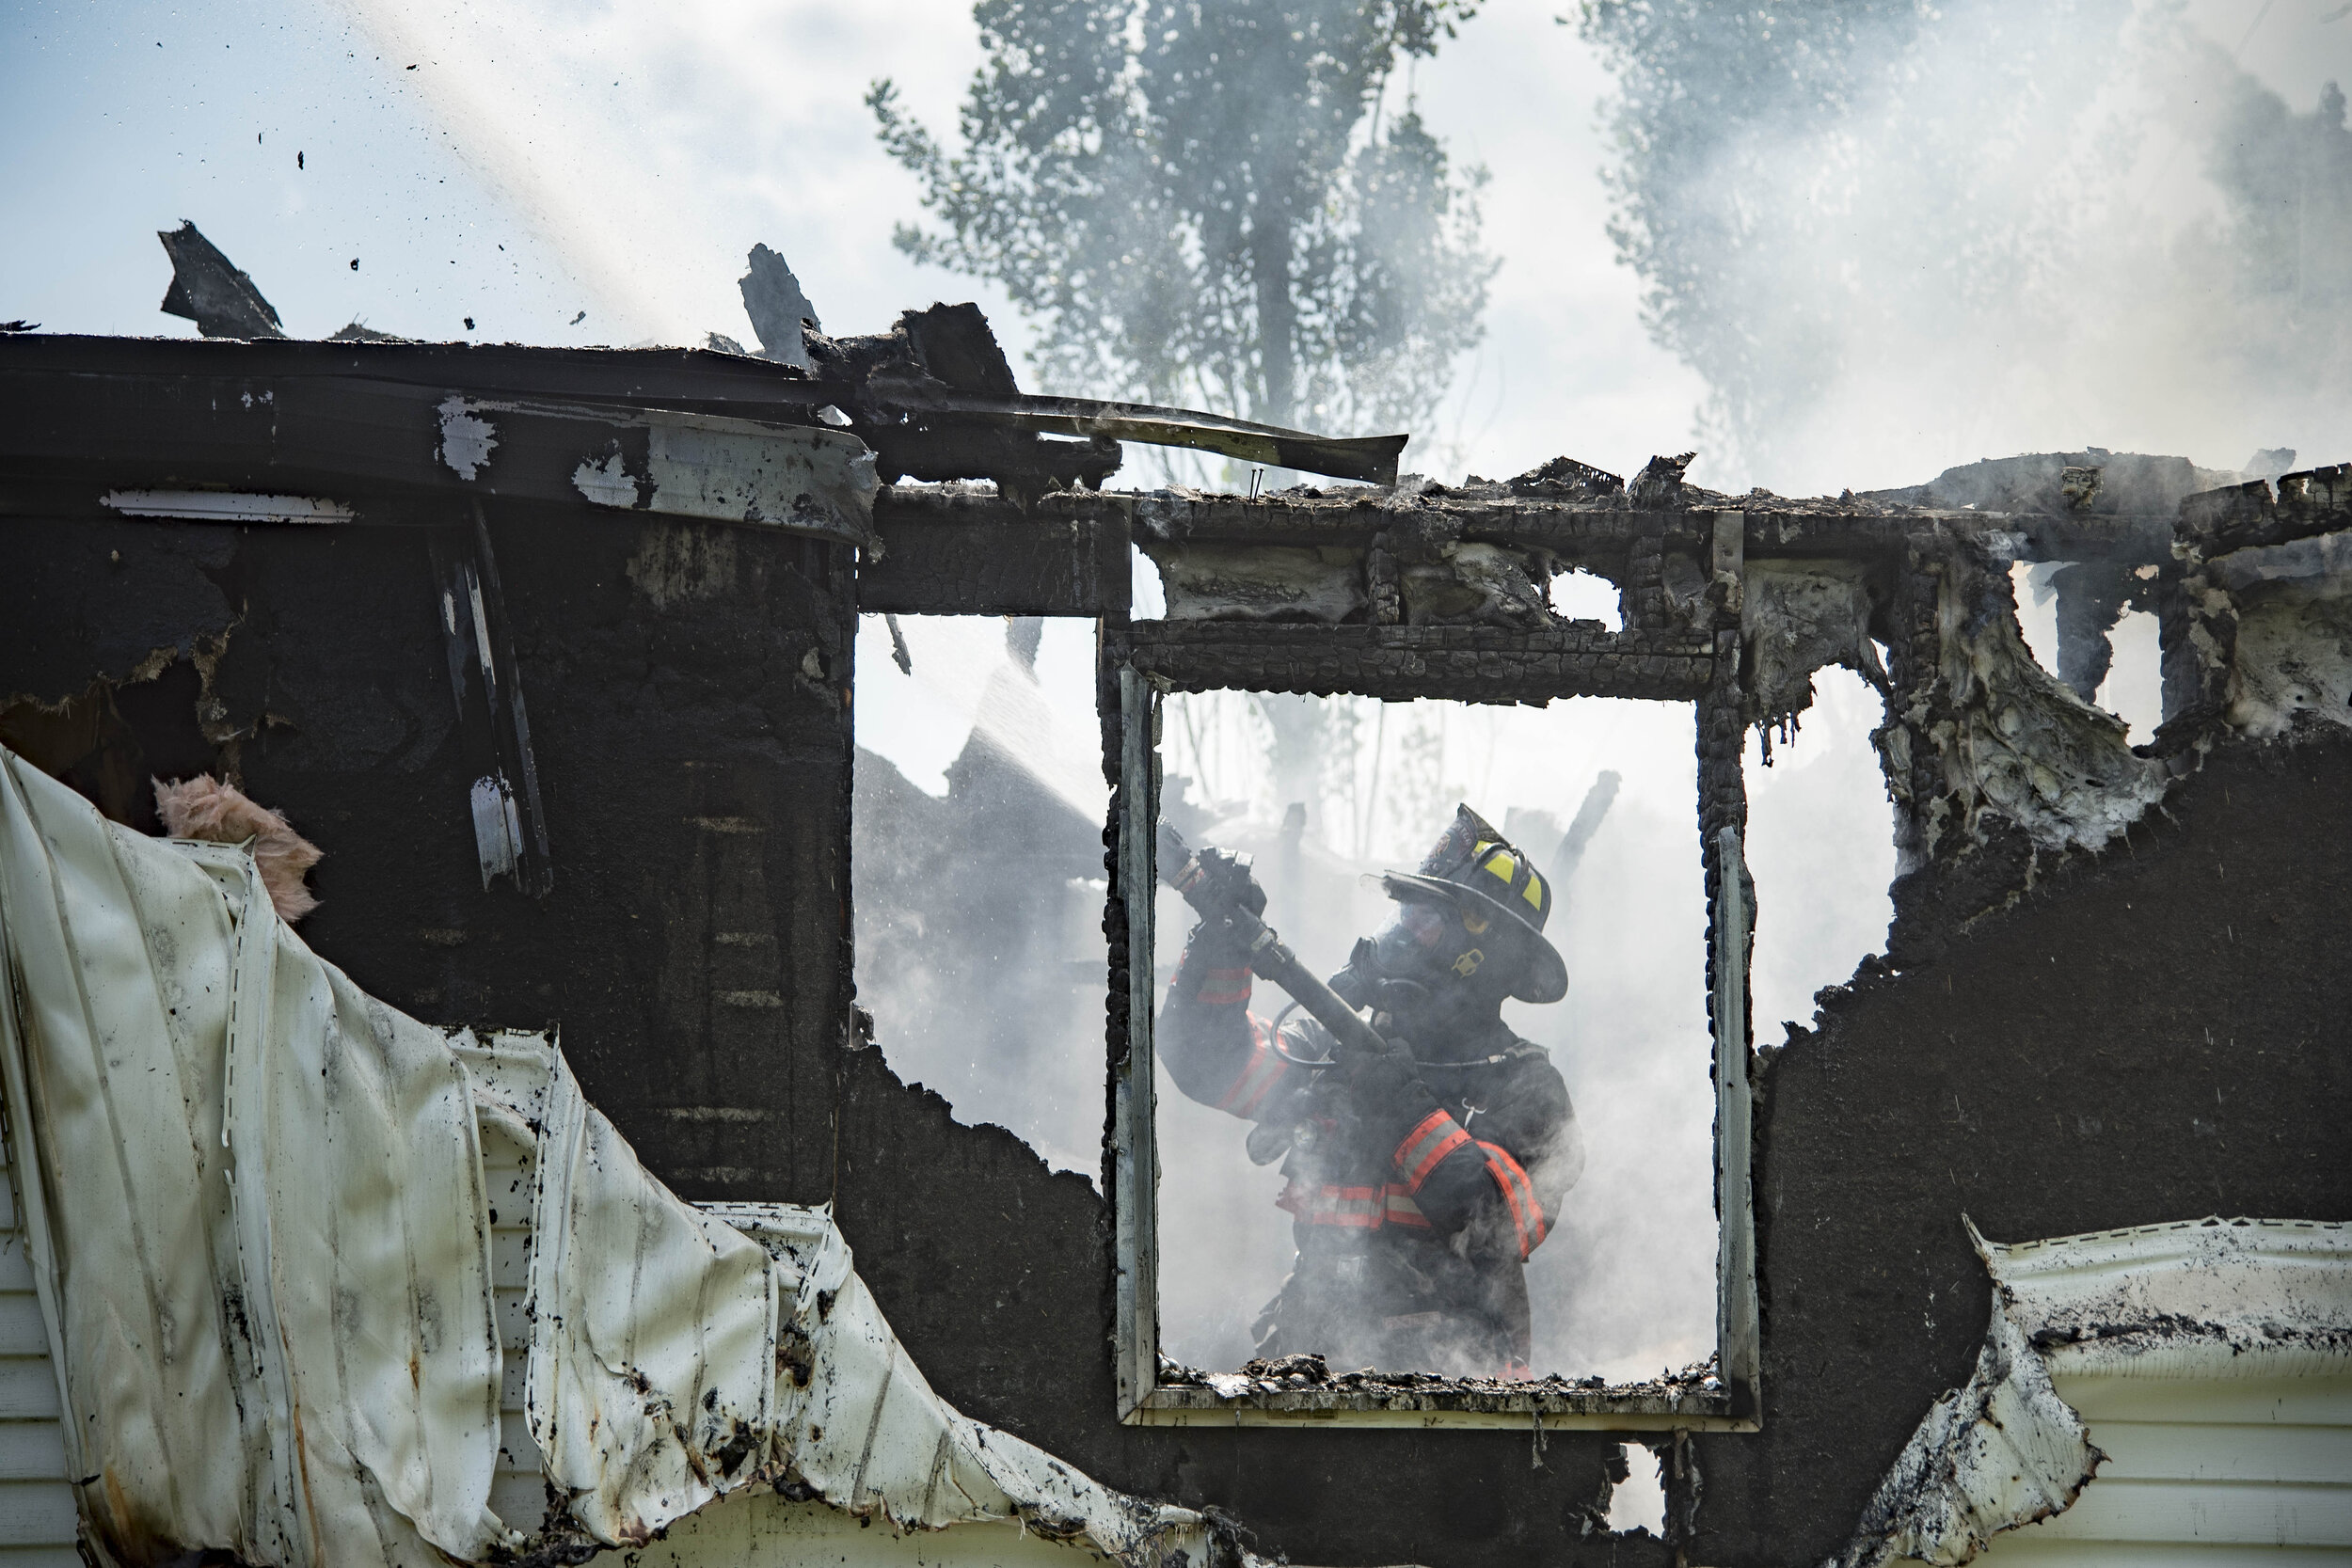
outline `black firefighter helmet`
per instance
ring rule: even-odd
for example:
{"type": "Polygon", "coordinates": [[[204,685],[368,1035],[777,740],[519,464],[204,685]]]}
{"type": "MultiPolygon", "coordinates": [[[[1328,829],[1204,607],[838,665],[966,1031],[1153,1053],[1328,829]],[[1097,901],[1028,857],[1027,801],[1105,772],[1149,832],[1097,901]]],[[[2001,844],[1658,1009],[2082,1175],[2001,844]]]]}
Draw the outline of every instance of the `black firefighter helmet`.
{"type": "MultiPolygon", "coordinates": [[[[1499,960],[1518,959],[1507,995],[1533,1004],[1559,1002],[1569,986],[1564,958],[1543,932],[1553,907],[1553,889],[1521,851],[1465,803],[1415,873],[1385,872],[1380,879],[1387,894],[1401,903],[1442,903],[1452,905],[1473,938],[1498,928],[1508,934],[1500,944],[1516,951],[1494,955],[1499,960]]],[[[1475,950],[1461,957],[1474,966],[1486,957],[1475,950]]]]}

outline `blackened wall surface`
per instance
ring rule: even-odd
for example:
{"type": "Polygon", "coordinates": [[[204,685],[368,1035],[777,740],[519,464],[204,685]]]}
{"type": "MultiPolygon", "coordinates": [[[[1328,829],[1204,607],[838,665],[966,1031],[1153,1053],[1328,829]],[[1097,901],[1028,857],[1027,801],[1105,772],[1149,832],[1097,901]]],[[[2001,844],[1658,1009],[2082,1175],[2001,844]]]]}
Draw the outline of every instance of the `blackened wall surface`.
{"type": "Polygon", "coordinates": [[[1764,1421],[1760,1433],[1695,1437],[1703,1485],[1692,1560],[1730,1565],[1818,1561],[1840,1548],[1867,1498],[1935,1397],[1969,1377],[1990,1313],[1989,1285],[1961,1216],[1995,1240],[2023,1240],[2218,1214],[2352,1220],[2352,981],[2342,959],[2342,913],[2352,879],[2352,743],[2339,734],[2294,747],[2222,746],[2122,843],[2063,867],[2020,903],[1958,930],[1898,932],[1897,950],[1929,955],[1899,974],[1866,972],[1761,1077],[1755,1173],[1764,1335],[1764,1421]]]}
{"type": "MultiPolygon", "coordinates": [[[[49,703],[99,689],[127,723],[147,771],[228,770],[327,852],[310,879],[323,905],[301,927],[304,939],[364,988],[428,1022],[534,1027],[555,1022],[584,1086],[660,1175],[687,1196],[823,1201],[830,1194],[834,1047],[849,1017],[847,919],[850,574],[846,551],[783,534],[508,506],[487,517],[548,821],[554,883],[543,900],[481,882],[469,800],[470,784],[491,767],[458,721],[425,528],[242,529],[19,516],[0,519],[0,692],[49,703]]],[[[471,541],[471,519],[457,517],[450,538],[471,541]]]]}

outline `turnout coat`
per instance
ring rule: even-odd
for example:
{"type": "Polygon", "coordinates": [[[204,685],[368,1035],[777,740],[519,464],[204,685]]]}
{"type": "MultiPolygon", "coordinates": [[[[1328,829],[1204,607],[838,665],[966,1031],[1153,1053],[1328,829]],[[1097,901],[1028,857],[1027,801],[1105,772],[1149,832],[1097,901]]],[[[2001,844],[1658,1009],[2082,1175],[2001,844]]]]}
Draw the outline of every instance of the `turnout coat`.
{"type": "Polygon", "coordinates": [[[1208,931],[1195,931],[1159,1019],[1156,1051],[1178,1087],[1190,1098],[1254,1123],[1248,1152],[1263,1164],[1279,1157],[1287,1184],[1277,1202],[1293,1214],[1297,1257],[1291,1276],[1257,1322],[1261,1356],[1317,1352],[1336,1370],[1415,1370],[1461,1377],[1531,1376],[1531,1309],[1523,1267],[1549,1232],[1560,1201],[1582,1160],[1571,1101],[1549,1053],[1497,1021],[1467,1036],[1412,1042],[1420,1075],[1404,1092],[1363,1104],[1342,1069],[1303,1065],[1330,1055],[1329,1035],[1307,1018],[1274,1025],[1250,1012],[1251,973],[1208,931]]]}

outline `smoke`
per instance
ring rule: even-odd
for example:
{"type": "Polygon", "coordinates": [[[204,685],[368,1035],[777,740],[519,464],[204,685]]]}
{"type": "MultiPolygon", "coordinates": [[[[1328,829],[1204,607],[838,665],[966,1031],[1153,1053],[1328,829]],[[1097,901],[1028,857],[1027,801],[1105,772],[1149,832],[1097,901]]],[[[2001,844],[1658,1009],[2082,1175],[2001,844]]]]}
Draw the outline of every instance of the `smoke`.
{"type": "MultiPolygon", "coordinates": [[[[1331,974],[1391,909],[1370,872],[1415,862],[1463,799],[1557,869],[1567,822],[1586,829],[1549,928],[1571,971],[1564,1003],[1505,1007],[1511,1026],[1550,1051],[1576,1105],[1586,1164],[1530,1266],[1537,1370],[1629,1380],[1705,1357],[1715,1320],[1712,1101],[1692,719],[1683,705],[1580,699],[1539,709],[1218,693],[1170,698],[1162,721],[1165,811],[1189,836],[1252,852],[1272,921],[1316,973],[1331,974]]],[[[895,1069],[947,1098],[960,1120],[1009,1127],[1056,1167],[1097,1175],[1104,1102],[1102,816],[1106,801],[1093,751],[1092,628],[1087,622],[902,617],[913,673],[898,672],[880,616],[862,626],[853,865],[860,999],[895,1069]]],[[[1766,768],[1752,755],[1750,857],[1761,906],[1753,979],[1759,1039],[1782,1018],[1809,1019],[1811,995],[1883,942],[1892,824],[1867,734],[1879,718],[1875,692],[1831,671],[1799,736],[1766,768]]],[[[1243,1149],[1248,1124],[1184,1096],[1162,1071],[1157,1087],[1161,1333],[1167,1354],[1193,1366],[1232,1370],[1253,1354],[1252,1324],[1289,1272],[1295,1249],[1279,1165],[1255,1166],[1243,1149]]],[[[1154,993],[1164,993],[1194,919],[1173,892],[1159,892],[1154,993]]],[[[1261,984],[1252,1009],[1269,1019],[1291,999],[1261,984]]]]}
{"type": "Polygon", "coordinates": [[[865,616],[860,626],[852,877],[859,1003],[875,1016],[877,1040],[898,1075],[943,1094],[964,1122],[999,1124],[1022,1137],[1054,1167],[1098,1176],[1104,1087],[1103,1010],[1108,966],[1101,918],[1105,889],[1101,835],[1108,797],[1101,773],[1093,702],[1093,627],[1088,621],[900,616],[911,671],[894,667],[890,634],[881,616],[865,616]]]}
{"type": "MultiPolygon", "coordinates": [[[[1388,901],[1366,873],[1416,862],[1461,799],[1495,822],[1569,822],[1606,769],[1623,775],[1623,790],[1587,844],[1549,927],[1571,968],[1569,997],[1554,1006],[1507,1006],[1512,1027],[1550,1050],[1577,1107],[1587,1163],[1530,1267],[1537,1370],[1630,1378],[1705,1357],[1714,1323],[1711,1101],[1691,715],[1678,705],[1585,700],[1537,710],[1341,698],[1280,705],[1239,692],[1174,699],[1163,726],[1165,768],[1189,789],[1180,805],[1226,817],[1205,831],[1218,845],[1252,851],[1272,920],[1312,970],[1328,974],[1389,912],[1388,901]],[[1314,781],[1309,811],[1292,814],[1276,764],[1290,781],[1314,781]]],[[[1163,1076],[1159,1096],[1161,1338],[1168,1354],[1191,1365],[1230,1369],[1251,1354],[1250,1324],[1289,1271],[1291,1217],[1272,1205],[1283,1183],[1277,1168],[1251,1166],[1243,1153],[1244,1123],[1183,1098],[1163,1076]]],[[[1158,911],[1158,965],[1164,985],[1193,923],[1188,910],[1165,893],[1158,911]]],[[[1269,1019],[1290,999],[1262,985],[1251,1006],[1269,1019]]]]}
{"type": "Polygon", "coordinates": [[[2334,83],[2291,105],[2165,0],[1968,0],[1947,6],[1797,7],[1774,15],[1694,5],[1589,7],[1583,29],[1617,68],[1616,231],[1620,252],[1645,277],[1652,333],[1707,378],[1710,392],[1700,418],[1705,481],[1809,493],[1899,483],[1985,455],[2080,445],[2185,453],[2211,467],[2235,467],[2255,448],[2286,444],[2325,458],[2352,405],[2352,141],[2334,83]]]}

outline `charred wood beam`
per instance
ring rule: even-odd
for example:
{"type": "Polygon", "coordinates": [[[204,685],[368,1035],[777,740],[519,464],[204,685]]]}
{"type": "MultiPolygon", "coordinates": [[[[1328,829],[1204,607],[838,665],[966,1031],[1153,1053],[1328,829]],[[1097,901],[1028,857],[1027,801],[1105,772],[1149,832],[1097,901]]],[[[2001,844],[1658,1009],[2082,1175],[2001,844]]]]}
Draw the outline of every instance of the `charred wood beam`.
{"type": "MultiPolygon", "coordinates": [[[[1741,560],[1859,560],[1897,571],[1909,531],[1940,523],[1951,532],[1983,539],[2006,559],[2096,559],[2122,570],[2131,555],[2112,553],[2121,534],[2108,518],[2065,523],[2031,518],[2027,538],[2007,519],[1973,514],[1815,514],[1718,508],[1679,511],[1639,511],[1543,499],[1394,503],[1384,491],[1253,499],[1178,492],[1048,495],[1033,505],[970,488],[903,485],[884,488],[875,502],[875,526],[886,553],[861,573],[861,608],[902,613],[1095,614],[1099,607],[1085,596],[1078,562],[1109,560],[1088,537],[1098,529],[1128,530],[1153,554],[1248,546],[1376,551],[1405,523],[1434,526],[1461,540],[1542,553],[1559,566],[1586,568],[1620,585],[1634,625],[1669,628],[1676,624],[1661,572],[1665,559],[1712,560],[1725,520],[1741,518],[1741,560]]],[[[2169,558],[2169,522],[2159,530],[2167,547],[2149,559],[2169,558]]]]}
{"type": "Polygon", "coordinates": [[[2185,743],[2228,712],[2238,657],[2239,593],[2292,564],[2280,553],[2309,554],[2305,566],[2321,565],[2328,536],[2352,530],[2352,465],[2337,465],[2282,475],[2275,486],[2259,481],[2192,496],[2182,506],[2179,559],[2160,582],[2158,603],[2166,718],[2157,744],[2171,748],[2185,743]]]}
{"type": "Polygon", "coordinates": [[[38,334],[0,339],[0,376],[239,378],[258,383],[278,378],[337,376],[468,391],[469,395],[548,397],[591,404],[662,408],[812,423],[824,401],[820,388],[793,369],[766,360],[698,349],[561,348],[494,344],[313,341],[229,341],[38,334]]]}
{"type": "Polygon", "coordinates": [[[2111,559],[2128,564],[2169,561],[2174,517],[2167,515],[2059,517],[1850,505],[1811,506],[1769,499],[1704,496],[1674,508],[1634,507],[1622,497],[1576,501],[1508,495],[1492,485],[1485,493],[1431,487],[1403,503],[1391,492],[1369,489],[1280,492],[1265,498],[1161,491],[1134,497],[1137,535],[1172,544],[1206,541],[1307,546],[1364,546],[1404,514],[1427,515],[1467,541],[1544,549],[1577,566],[1612,565],[1638,546],[1645,551],[1703,550],[1712,543],[1714,517],[1726,512],[1745,513],[1745,556],[1757,559],[1871,557],[1896,561],[1910,530],[1929,521],[1983,538],[2006,560],[2111,559]]]}
{"type": "Polygon", "coordinates": [[[1321,694],[1346,691],[1392,700],[1422,698],[1538,705],[1560,697],[1602,696],[1691,702],[1710,689],[1717,659],[1715,638],[1705,634],[1637,630],[1612,634],[1594,623],[1567,623],[1555,629],[1525,630],[1480,626],[1324,626],[1283,624],[1142,622],[1134,625],[1127,657],[1135,668],[1180,690],[1225,689],[1321,694]]]}
{"type": "Polygon", "coordinates": [[[2277,545],[2352,527],[2352,463],[2283,475],[2278,480],[2275,494],[2269,483],[2259,481],[2193,496],[2182,504],[2181,531],[2207,560],[2241,548],[2277,545]]]}
{"type": "Polygon", "coordinates": [[[1068,493],[1047,495],[1026,511],[1009,497],[903,486],[883,488],[875,503],[875,529],[882,548],[861,562],[858,575],[858,609],[866,613],[1098,616],[1111,610],[1125,614],[1131,571],[1123,506],[1114,500],[1068,493]]]}
{"type": "MultiPolygon", "coordinates": [[[[864,545],[874,484],[867,450],[854,437],[812,420],[804,424],[679,410],[674,406],[694,401],[705,407],[752,405],[664,394],[660,384],[706,392],[720,380],[691,362],[675,378],[651,373],[633,356],[606,356],[603,363],[552,351],[445,349],[436,345],[124,343],[114,339],[0,339],[0,477],[58,484],[87,475],[92,498],[125,515],[178,516],[189,503],[184,491],[224,489],[252,493],[249,520],[435,521],[484,499],[554,502],[762,525],[864,545]],[[331,508],[279,506],[275,512],[262,501],[329,500],[331,508]]],[[[692,359],[725,360],[727,356],[661,353],[649,356],[669,372],[692,359]]]]}
{"type": "Polygon", "coordinates": [[[934,480],[986,475],[1030,499],[1049,488],[1095,487],[1120,465],[1120,439],[1211,451],[1238,459],[1380,484],[1393,483],[1406,436],[1336,439],[1200,412],[1122,403],[1023,395],[982,312],[970,303],[905,312],[886,334],[834,339],[811,328],[802,335],[814,377],[850,425],[876,449],[884,480],[934,480]],[[1084,437],[1085,445],[1043,441],[1044,434],[1084,437]],[[980,454],[992,467],[976,467],[970,453],[980,454]]]}
{"type": "Polygon", "coordinates": [[[940,307],[920,315],[921,333],[899,328],[882,338],[833,340],[808,334],[816,373],[766,358],[699,349],[615,350],[373,341],[199,341],[19,334],[0,336],[0,383],[24,383],[16,393],[0,385],[0,404],[41,404],[60,393],[56,418],[102,414],[109,404],[170,402],[174,392],[224,394],[239,406],[292,378],[349,379],[488,400],[550,400],[637,417],[654,410],[803,427],[849,426],[874,452],[885,479],[990,478],[1025,501],[1055,489],[1097,488],[1120,465],[1121,439],[1192,448],[1352,479],[1391,482],[1405,436],[1333,439],[1193,411],[1019,394],[976,309],[940,307]],[[172,383],[143,390],[119,384],[72,390],[65,383],[93,377],[172,383]]]}

